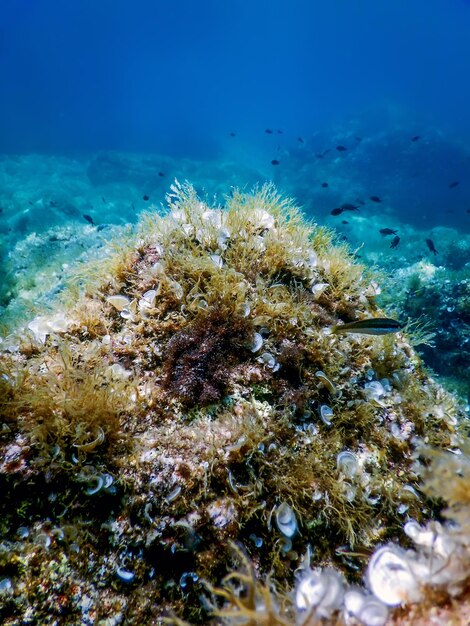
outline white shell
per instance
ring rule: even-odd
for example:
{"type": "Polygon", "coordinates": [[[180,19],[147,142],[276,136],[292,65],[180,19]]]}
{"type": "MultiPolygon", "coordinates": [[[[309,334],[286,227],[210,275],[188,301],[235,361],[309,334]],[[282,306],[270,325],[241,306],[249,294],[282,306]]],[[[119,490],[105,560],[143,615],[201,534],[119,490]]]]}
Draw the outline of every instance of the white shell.
{"type": "Polygon", "coordinates": [[[263,345],[264,341],[262,336],[261,334],[256,332],[254,335],[253,340],[251,347],[251,352],[255,353],[259,351],[263,345]]]}
{"type": "Polygon", "coordinates": [[[333,416],[333,410],[327,405],[321,405],[320,408],[320,416],[324,424],[328,426],[331,426],[331,419],[333,416]]]}
{"type": "Polygon", "coordinates": [[[413,573],[408,561],[406,552],[402,549],[393,545],[386,545],[375,551],[370,560],[368,566],[366,576],[369,586],[373,594],[382,602],[388,606],[397,606],[408,601],[416,601],[420,599],[419,583],[413,573]]]}
{"type": "Polygon", "coordinates": [[[326,568],[307,571],[298,583],[295,594],[295,598],[296,608],[300,611],[306,611],[311,612],[314,608],[317,616],[327,618],[342,605],[344,594],[344,583],[342,575],[332,568],[326,568]]]}
{"type": "Polygon", "coordinates": [[[311,291],[314,296],[317,300],[329,285],[328,284],[328,283],[317,283],[313,285],[312,284],[311,291]]]}
{"type": "Polygon", "coordinates": [[[371,596],[365,598],[361,608],[355,616],[364,626],[385,626],[388,618],[388,608],[376,598],[371,596]]]}
{"type": "Polygon", "coordinates": [[[279,530],[285,537],[290,538],[294,536],[297,530],[297,522],[295,514],[291,507],[287,504],[283,502],[277,507],[275,515],[276,519],[276,523],[279,530]]]}
{"type": "Polygon", "coordinates": [[[127,583],[131,582],[134,578],[135,577],[135,573],[131,571],[125,569],[119,566],[116,570],[116,574],[120,580],[127,583]]]}
{"type": "Polygon", "coordinates": [[[119,295],[113,295],[115,296],[110,296],[107,298],[107,302],[109,303],[115,308],[119,311],[121,311],[130,305],[130,299],[125,296],[119,295]]]}
{"type": "Polygon", "coordinates": [[[359,470],[359,466],[357,456],[353,452],[347,451],[341,451],[337,456],[337,468],[339,472],[343,474],[347,478],[351,479],[355,477],[359,470]]]}
{"type": "Polygon", "coordinates": [[[211,259],[218,268],[222,268],[223,264],[223,260],[222,259],[219,255],[215,254],[214,254],[210,256],[211,259]]]}

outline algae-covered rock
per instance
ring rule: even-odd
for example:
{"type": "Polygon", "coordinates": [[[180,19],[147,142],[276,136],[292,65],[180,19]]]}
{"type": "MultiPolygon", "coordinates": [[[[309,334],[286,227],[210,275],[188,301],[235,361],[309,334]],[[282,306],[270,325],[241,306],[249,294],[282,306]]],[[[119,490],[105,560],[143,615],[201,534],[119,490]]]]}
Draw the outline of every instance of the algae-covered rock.
{"type": "Polygon", "coordinates": [[[360,581],[374,547],[401,537],[403,524],[411,517],[419,525],[434,515],[438,505],[420,490],[417,462],[424,445],[443,450],[457,446],[459,410],[454,399],[429,378],[403,333],[380,336],[331,332],[334,325],[383,315],[374,302],[376,289],[371,276],[327,230],[306,222],[297,209],[268,186],[249,194],[234,192],[223,209],[202,202],[189,185],[173,185],[167,214],[148,213],[134,238],[123,241],[114,256],[89,268],[89,285],[77,301],[65,296],[57,307],[62,324],[33,324],[17,337],[4,342],[0,375],[1,430],[1,513],[0,578],[6,579],[0,616],[4,624],[45,623],[152,624],[172,613],[193,623],[208,623],[217,609],[213,589],[233,568],[234,543],[262,581],[269,574],[281,589],[291,586],[307,552],[311,567],[333,566],[343,574],[326,569],[331,580],[360,581]]]}

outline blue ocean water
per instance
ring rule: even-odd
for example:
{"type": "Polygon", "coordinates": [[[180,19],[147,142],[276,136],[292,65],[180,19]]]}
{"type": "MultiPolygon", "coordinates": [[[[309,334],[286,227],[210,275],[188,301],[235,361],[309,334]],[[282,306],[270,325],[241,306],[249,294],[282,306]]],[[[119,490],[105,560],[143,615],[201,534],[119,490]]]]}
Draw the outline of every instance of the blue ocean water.
{"type": "Polygon", "coordinates": [[[135,222],[141,210],[161,203],[174,178],[191,180],[202,194],[222,198],[235,185],[248,188],[258,182],[273,180],[282,192],[294,196],[311,218],[338,229],[339,235],[361,250],[363,260],[393,270],[421,262],[470,272],[470,37],[470,4],[469,0],[302,0],[167,1],[157,0],[18,0],[2,3],[0,14],[0,260],[8,277],[0,291],[1,313],[17,298],[36,298],[54,273],[58,290],[64,270],[91,248],[101,247],[112,230],[135,222]],[[384,227],[399,232],[399,243],[393,247],[390,238],[379,233],[384,227]],[[425,242],[431,238],[439,257],[425,242]]]}

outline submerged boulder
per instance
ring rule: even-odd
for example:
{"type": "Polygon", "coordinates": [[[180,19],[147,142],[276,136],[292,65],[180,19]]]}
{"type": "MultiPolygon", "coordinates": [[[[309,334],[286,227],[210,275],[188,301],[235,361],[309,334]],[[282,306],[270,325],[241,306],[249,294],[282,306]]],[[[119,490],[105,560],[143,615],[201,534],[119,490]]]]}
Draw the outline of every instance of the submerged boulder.
{"type": "MultiPolygon", "coordinates": [[[[200,201],[191,185],[174,184],[168,197],[169,212],[144,214],[135,236],[121,240],[113,257],[89,267],[89,282],[80,296],[69,290],[56,305],[61,324],[33,323],[5,343],[0,368],[1,451],[0,484],[2,493],[0,561],[3,603],[0,614],[5,625],[28,619],[75,624],[87,619],[99,624],[149,624],[175,614],[195,624],[221,620],[215,587],[233,568],[235,551],[263,581],[268,574],[284,589],[294,584],[295,570],[311,567],[296,607],[304,612],[325,579],[334,581],[343,602],[343,580],[359,583],[374,547],[402,538],[402,526],[410,519],[421,525],[438,513],[438,504],[421,491],[418,459],[429,446],[437,450],[458,449],[461,412],[455,400],[428,376],[402,331],[381,336],[333,332],[337,324],[383,316],[375,303],[376,286],[372,276],[328,230],[306,222],[294,205],[268,185],[250,194],[234,192],[223,209],[200,201]]],[[[322,599],[320,618],[340,609],[340,602],[322,599]]],[[[374,600],[367,604],[368,611],[384,611],[374,600]]],[[[262,599],[265,611],[269,587],[263,587],[262,599]]],[[[246,584],[247,574],[231,581],[246,584]]]]}

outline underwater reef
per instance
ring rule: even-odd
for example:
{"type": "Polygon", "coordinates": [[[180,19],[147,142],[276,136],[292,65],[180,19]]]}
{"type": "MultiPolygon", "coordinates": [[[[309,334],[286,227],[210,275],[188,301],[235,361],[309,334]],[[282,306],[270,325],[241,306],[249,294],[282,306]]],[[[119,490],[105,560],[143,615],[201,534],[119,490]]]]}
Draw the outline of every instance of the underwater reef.
{"type": "Polygon", "coordinates": [[[41,314],[2,341],[0,369],[0,509],[0,622],[9,626],[20,624],[293,624],[342,623],[355,624],[416,623],[435,605],[456,615],[469,608],[455,603],[470,581],[470,447],[465,437],[466,417],[457,400],[429,376],[404,332],[380,336],[336,330],[343,323],[385,316],[376,303],[376,279],[329,230],[306,221],[298,209],[268,184],[251,193],[233,192],[223,208],[203,202],[189,184],[174,183],[168,196],[168,211],[143,213],[136,232],[123,234],[110,254],[80,266],[81,279],[59,293],[53,311],[41,314]]]}

